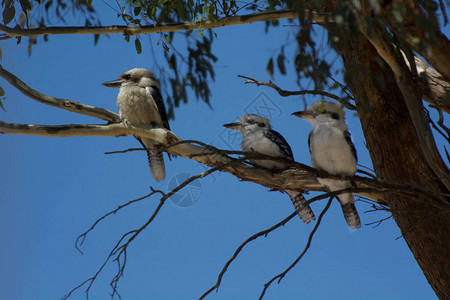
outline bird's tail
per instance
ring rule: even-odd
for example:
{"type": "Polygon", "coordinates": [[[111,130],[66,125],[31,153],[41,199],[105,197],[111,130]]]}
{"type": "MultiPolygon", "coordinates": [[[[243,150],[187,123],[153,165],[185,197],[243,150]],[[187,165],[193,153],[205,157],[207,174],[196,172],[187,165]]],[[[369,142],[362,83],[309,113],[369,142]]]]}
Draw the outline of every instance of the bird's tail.
{"type": "Polygon", "coordinates": [[[147,152],[148,156],[149,164],[151,173],[153,178],[158,182],[165,179],[165,167],[164,160],[162,152],[161,152],[153,150],[147,152]]]}
{"type": "MultiPolygon", "coordinates": [[[[345,220],[350,228],[356,229],[361,227],[361,222],[354,203],[354,196],[350,193],[341,193],[337,197],[341,205],[345,220]]],[[[351,182],[347,181],[331,179],[327,179],[319,178],[319,182],[326,186],[329,191],[335,191],[352,187],[351,182]]]]}
{"type": "MultiPolygon", "coordinates": [[[[153,140],[145,138],[140,138],[135,136],[144,148],[148,149],[147,153],[150,169],[152,176],[156,181],[160,181],[165,179],[165,167],[164,163],[163,154],[161,151],[161,145],[153,140]]],[[[169,158],[170,160],[170,155],[169,158]]]]}
{"type": "Polygon", "coordinates": [[[306,204],[306,200],[301,192],[290,190],[286,190],[287,193],[291,199],[292,202],[299,216],[304,223],[310,223],[311,220],[315,220],[315,216],[311,208],[306,204]]]}
{"type": "Polygon", "coordinates": [[[160,181],[165,179],[165,167],[164,163],[163,154],[160,149],[161,149],[160,145],[152,140],[148,139],[139,140],[145,148],[149,149],[147,153],[150,169],[152,176],[156,181],[160,181]]]}
{"type": "Polygon", "coordinates": [[[354,203],[352,202],[343,204],[341,201],[341,204],[344,217],[349,227],[353,229],[356,229],[361,227],[361,222],[357,211],[354,203]]]}

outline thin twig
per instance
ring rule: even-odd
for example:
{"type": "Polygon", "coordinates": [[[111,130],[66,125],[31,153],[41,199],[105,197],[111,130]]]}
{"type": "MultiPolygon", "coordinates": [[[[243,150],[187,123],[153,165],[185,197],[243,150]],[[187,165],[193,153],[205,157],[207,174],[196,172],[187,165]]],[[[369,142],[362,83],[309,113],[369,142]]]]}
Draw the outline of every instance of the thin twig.
{"type": "Polygon", "coordinates": [[[259,86],[261,85],[270,87],[274,89],[278,92],[280,96],[284,97],[296,95],[319,95],[327,97],[338,101],[350,109],[357,110],[355,106],[345,101],[340,97],[334,94],[327,92],[319,90],[311,90],[291,91],[287,91],[280,88],[271,81],[267,82],[263,82],[247,76],[241,75],[237,76],[246,79],[245,84],[249,83],[253,83],[259,86]]]}
{"type": "Polygon", "coordinates": [[[375,228],[381,225],[382,222],[387,220],[393,217],[394,216],[390,215],[389,216],[379,220],[372,222],[367,223],[364,225],[369,226],[375,224],[372,228],[375,228]]]}
{"type": "MultiPolygon", "coordinates": [[[[240,163],[242,159],[238,159],[217,167],[212,168],[206,171],[190,177],[167,194],[160,191],[154,191],[160,193],[164,196],[160,200],[160,202],[151,216],[139,229],[135,229],[125,233],[113,248],[97,272],[90,278],[84,281],[69,292],[62,298],[63,300],[68,298],[77,290],[86,284],[89,283],[85,291],[87,299],[89,297],[89,293],[93,284],[106,265],[111,259],[117,263],[118,271],[110,283],[112,290],[112,298],[116,296],[120,297],[117,290],[117,286],[120,279],[123,275],[125,269],[127,256],[127,251],[128,247],[137,236],[154,220],[167,199],[168,199],[191,182],[199,178],[205,177],[216,171],[223,169],[233,164],[240,163]],[[126,238],[127,240],[123,242],[126,238]]],[[[107,216],[115,212],[113,211],[101,218],[84,234],[80,235],[81,237],[94,228],[95,225],[107,216]]],[[[135,202],[143,199],[145,197],[128,202],[123,207],[135,202]]]]}
{"type": "Polygon", "coordinates": [[[309,236],[306,244],[303,250],[299,256],[296,259],[286,270],[274,277],[269,281],[265,284],[262,292],[259,298],[261,300],[264,296],[266,291],[274,281],[278,279],[278,285],[281,281],[290,270],[296,266],[296,265],[302,258],[310,247],[313,238],[315,233],[317,230],[323,218],[323,217],[329,208],[331,204],[333,197],[330,197],[325,207],[322,211],[318,218],[317,222],[314,227],[309,236]]]}
{"type": "Polygon", "coordinates": [[[111,211],[95,221],[93,225],[86,231],[78,236],[76,239],[75,244],[75,248],[82,254],[83,254],[82,250],[80,248],[83,244],[86,238],[88,233],[92,231],[96,226],[97,224],[106,218],[110,215],[115,214],[120,210],[132,204],[140,201],[152,196],[153,194],[160,193],[163,195],[165,194],[163,192],[159,190],[155,190],[151,187],[152,192],[149,194],[139,198],[130,201],[125,204],[119,205],[116,209],[111,211]]]}
{"type": "MultiPolygon", "coordinates": [[[[269,233],[282,226],[283,226],[299,213],[295,211],[287,217],[276,224],[251,236],[244,241],[236,250],[229,260],[225,264],[218,276],[217,282],[199,298],[199,300],[203,299],[210,294],[214,290],[218,291],[223,278],[229,267],[246,245],[252,241],[262,236],[267,237],[269,233]]],[[[341,191],[327,193],[323,194],[310,199],[310,200],[306,201],[305,205],[308,205],[313,202],[327,198],[331,198],[335,196],[329,194],[337,194],[341,191]]]]}

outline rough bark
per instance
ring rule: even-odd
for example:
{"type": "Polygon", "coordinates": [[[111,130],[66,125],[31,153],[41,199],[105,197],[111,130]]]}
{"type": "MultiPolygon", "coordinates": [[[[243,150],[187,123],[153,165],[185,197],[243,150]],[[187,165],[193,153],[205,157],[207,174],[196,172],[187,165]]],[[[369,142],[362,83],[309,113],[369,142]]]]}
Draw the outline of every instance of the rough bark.
{"type": "MultiPolygon", "coordinates": [[[[375,171],[380,178],[405,182],[419,185],[440,193],[449,193],[427,164],[419,146],[419,141],[407,109],[403,96],[396,83],[393,73],[386,64],[380,63],[382,59],[378,56],[376,51],[363,35],[355,33],[347,36],[342,35],[339,47],[344,62],[346,80],[355,98],[358,112],[375,171]]],[[[392,195],[386,195],[386,200],[401,231],[404,238],[432,288],[440,299],[450,299],[450,205],[443,209],[438,209],[432,205],[434,199],[424,198],[422,202],[412,201],[407,197],[392,195]]]]}

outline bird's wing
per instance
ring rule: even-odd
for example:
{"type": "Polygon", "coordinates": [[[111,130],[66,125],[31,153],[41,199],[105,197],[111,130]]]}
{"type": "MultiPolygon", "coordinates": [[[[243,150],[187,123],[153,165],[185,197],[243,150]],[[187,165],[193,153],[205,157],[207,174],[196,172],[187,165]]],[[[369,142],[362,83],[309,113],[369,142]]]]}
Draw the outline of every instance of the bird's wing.
{"type": "Polygon", "coordinates": [[[160,91],[157,87],[147,87],[146,89],[153,98],[154,101],[157,107],[162,121],[165,129],[171,130],[170,129],[170,128],[166,111],[165,107],[160,91]]]}
{"type": "Polygon", "coordinates": [[[356,161],[357,161],[357,154],[356,149],[351,139],[351,135],[348,130],[344,131],[344,136],[346,140],[350,147],[352,153],[356,161]]]}
{"type": "Polygon", "coordinates": [[[275,143],[276,143],[280,150],[284,158],[285,157],[294,160],[292,151],[290,146],[282,135],[276,131],[272,130],[268,130],[264,132],[265,137],[266,137],[275,143]]]}

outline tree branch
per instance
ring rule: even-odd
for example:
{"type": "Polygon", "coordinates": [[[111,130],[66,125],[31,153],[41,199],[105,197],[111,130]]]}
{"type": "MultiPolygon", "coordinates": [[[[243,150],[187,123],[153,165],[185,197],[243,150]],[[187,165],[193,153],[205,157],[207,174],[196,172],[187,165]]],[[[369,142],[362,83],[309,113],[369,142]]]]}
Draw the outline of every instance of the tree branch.
{"type": "Polygon", "coordinates": [[[121,206],[117,209],[105,215],[99,219],[92,225],[90,229],[78,237],[77,242],[81,236],[83,241],[87,234],[102,220],[108,216],[131,204],[141,200],[156,193],[160,193],[163,195],[160,200],[160,202],[149,219],[139,228],[130,231],[124,234],[112,249],[103,263],[94,275],[74,288],[61,298],[65,300],[69,298],[77,290],[86,284],[89,283],[85,291],[87,297],[89,300],[89,293],[91,288],[99,275],[103,270],[107,263],[112,260],[117,262],[118,270],[116,274],[111,281],[110,284],[112,291],[111,297],[117,296],[120,298],[117,288],[118,283],[124,272],[126,266],[127,250],[133,241],[144,230],[151,224],[158,214],[166,200],[190,183],[198,178],[202,178],[220,169],[217,167],[190,177],[167,194],[165,194],[161,191],[152,189],[152,193],[139,199],[133,200],[121,206]]]}
{"type": "MultiPolygon", "coordinates": [[[[266,11],[250,14],[238,16],[234,16],[221,18],[215,21],[202,21],[186,22],[167,24],[155,24],[143,26],[95,26],[91,27],[81,26],[50,27],[26,29],[18,28],[11,28],[4,25],[0,25],[0,31],[5,33],[8,37],[29,36],[51,35],[72,34],[109,34],[120,33],[128,36],[132,35],[156,33],[166,32],[187,31],[200,29],[209,29],[237,25],[248,24],[256,22],[280,19],[291,19],[299,17],[296,12],[288,10],[280,10],[276,11],[266,11]]],[[[309,13],[305,12],[305,16],[310,17],[316,22],[325,22],[326,18],[329,14],[322,14],[314,12],[309,13]]]]}
{"type": "Polygon", "coordinates": [[[0,76],[7,80],[11,85],[15,87],[21,92],[28,97],[44,104],[56,107],[80,114],[98,118],[101,119],[112,122],[120,122],[120,117],[115,113],[105,109],[83,104],[75,101],[58,98],[46,95],[35,90],[31,88],[22,81],[17,77],[11,73],[6,70],[0,65],[0,76]]]}
{"type": "Polygon", "coordinates": [[[164,197],[164,192],[158,190],[154,190],[151,186],[151,193],[137,199],[131,200],[128,202],[124,204],[120,205],[115,209],[104,215],[100,218],[96,220],[92,226],[87,230],[81,234],[76,238],[75,245],[75,247],[82,255],[83,253],[80,248],[83,244],[87,236],[97,225],[99,223],[106,218],[111,215],[114,214],[114,215],[122,209],[130,205],[140,201],[148,198],[157,193],[161,193],[164,197]]]}
{"type": "MultiPolygon", "coordinates": [[[[236,250],[230,259],[226,263],[219,274],[216,284],[213,286],[200,297],[199,300],[203,299],[210,294],[214,290],[218,291],[224,275],[233,261],[234,261],[245,246],[252,241],[262,236],[267,237],[269,233],[270,233],[280,227],[283,226],[299,213],[295,211],[284,219],[276,224],[251,236],[242,243],[236,250]]],[[[327,198],[330,198],[329,202],[336,194],[336,191],[331,193],[326,193],[315,197],[307,201],[305,204],[309,205],[310,203],[327,198]]],[[[337,193],[341,193],[338,190],[337,193]]]]}
{"type": "Polygon", "coordinates": [[[259,298],[261,300],[264,296],[266,291],[274,281],[278,279],[278,285],[280,282],[291,269],[295,267],[295,266],[301,259],[306,253],[310,246],[315,233],[317,230],[323,218],[323,217],[329,208],[331,204],[333,197],[330,197],[330,198],[325,207],[319,216],[317,222],[314,227],[309,236],[306,244],[302,252],[301,253],[296,259],[286,270],[274,277],[269,281],[265,284],[262,292],[259,298]]]}
{"type": "Polygon", "coordinates": [[[211,167],[224,166],[221,170],[229,173],[245,181],[250,181],[275,190],[295,190],[302,191],[306,190],[321,191],[326,189],[316,181],[316,177],[351,180],[361,189],[358,193],[381,203],[385,203],[384,194],[388,192],[400,192],[410,195],[419,194],[436,199],[435,205],[439,207],[447,202],[442,200],[443,195],[438,195],[413,185],[373,179],[359,176],[345,177],[327,174],[323,172],[319,172],[312,168],[303,164],[261,154],[236,151],[231,151],[245,156],[239,159],[239,163],[234,163],[236,159],[228,156],[226,151],[210,146],[202,147],[194,145],[193,143],[204,144],[196,141],[184,141],[167,129],[161,128],[146,129],[135,127],[127,123],[117,123],[105,125],[58,125],[54,126],[15,124],[0,121],[0,133],[34,135],[57,137],[82,136],[114,136],[133,135],[152,139],[166,146],[165,151],[176,156],[180,156],[197,161],[211,167]],[[249,158],[280,160],[287,164],[290,168],[280,172],[276,172],[262,168],[247,165],[242,161],[249,158]]]}
{"type": "Polygon", "coordinates": [[[241,75],[237,76],[242,78],[247,79],[243,84],[253,83],[259,86],[261,85],[270,87],[274,89],[278,92],[280,96],[284,97],[296,95],[319,95],[327,97],[338,101],[343,104],[347,108],[352,110],[356,110],[356,107],[337,95],[323,91],[317,90],[313,90],[291,91],[287,91],[280,88],[271,81],[267,82],[263,82],[247,76],[241,75]]]}

